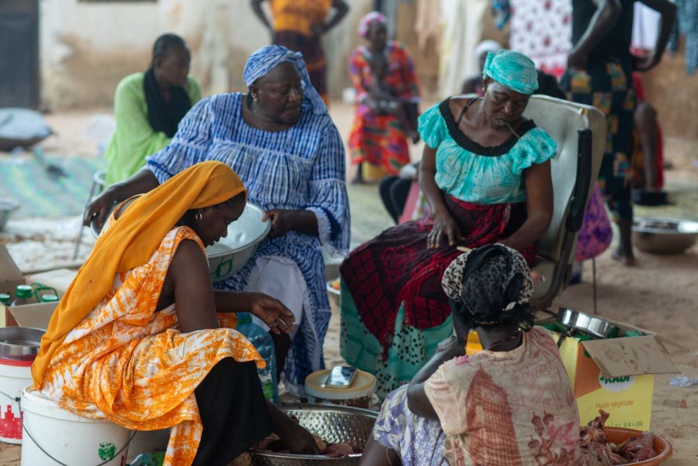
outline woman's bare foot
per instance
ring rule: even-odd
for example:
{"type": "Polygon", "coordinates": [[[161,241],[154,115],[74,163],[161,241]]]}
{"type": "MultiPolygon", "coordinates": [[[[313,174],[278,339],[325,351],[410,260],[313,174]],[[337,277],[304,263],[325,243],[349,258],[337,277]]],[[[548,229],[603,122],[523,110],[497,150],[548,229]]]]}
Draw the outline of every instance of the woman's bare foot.
{"type": "Polygon", "coordinates": [[[612,259],[619,262],[627,267],[633,267],[637,265],[637,261],[633,254],[625,254],[625,252],[619,248],[612,252],[612,259]]]}

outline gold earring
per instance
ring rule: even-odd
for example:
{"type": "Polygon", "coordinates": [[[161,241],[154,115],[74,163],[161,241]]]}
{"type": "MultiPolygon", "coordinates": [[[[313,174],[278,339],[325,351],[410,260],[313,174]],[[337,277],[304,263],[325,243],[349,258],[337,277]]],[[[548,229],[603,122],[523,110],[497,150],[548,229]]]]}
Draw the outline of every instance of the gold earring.
{"type": "Polygon", "coordinates": [[[203,216],[201,212],[198,212],[195,216],[195,218],[197,221],[201,221],[203,217],[203,216]]]}

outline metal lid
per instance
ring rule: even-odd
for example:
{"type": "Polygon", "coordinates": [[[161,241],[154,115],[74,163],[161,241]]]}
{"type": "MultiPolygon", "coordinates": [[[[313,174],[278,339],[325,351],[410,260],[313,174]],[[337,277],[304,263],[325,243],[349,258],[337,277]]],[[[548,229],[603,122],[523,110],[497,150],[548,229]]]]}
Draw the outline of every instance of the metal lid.
{"type": "Polygon", "coordinates": [[[9,294],[1,293],[0,294],[0,303],[6,306],[10,306],[11,302],[11,298],[9,294]]]}
{"type": "Polygon", "coordinates": [[[59,300],[58,296],[54,295],[42,295],[41,297],[41,301],[44,302],[55,302],[59,301],[59,300]]]}
{"type": "Polygon", "coordinates": [[[326,369],[310,374],[305,381],[305,387],[307,394],[313,397],[328,400],[345,400],[359,398],[373,395],[376,389],[376,378],[371,374],[357,369],[355,380],[351,387],[345,388],[331,388],[325,387],[325,382],[331,370],[326,369]]]}

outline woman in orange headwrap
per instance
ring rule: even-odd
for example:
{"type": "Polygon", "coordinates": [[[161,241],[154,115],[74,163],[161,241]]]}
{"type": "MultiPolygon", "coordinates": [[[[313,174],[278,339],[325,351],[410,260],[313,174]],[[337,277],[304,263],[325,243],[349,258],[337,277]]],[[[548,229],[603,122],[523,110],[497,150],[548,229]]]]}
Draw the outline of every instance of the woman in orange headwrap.
{"type": "MultiPolygon", "coordinates": [[[[235,330],[235,312],[244,310],[245,303],[214,294],[204,247],[226,235],[228,225],[243,213],[247,193],[238,176],[224,163],[206,162],[191,167],[152,191],[118,206],[86,261],[54,313],[32,368],[35,389],[77,415],[109,420],[131,430],[171,429],[165,465],[226,465],[252,444],[275,430],[293,451],[313,451],[315,443],[309,433],[264,400],[255,365],[265,364],[251,343],[235,330]]],[[[293,313],[268,297],[265,306],[277,308],[277,317],[292,327],[293,313]]]]}

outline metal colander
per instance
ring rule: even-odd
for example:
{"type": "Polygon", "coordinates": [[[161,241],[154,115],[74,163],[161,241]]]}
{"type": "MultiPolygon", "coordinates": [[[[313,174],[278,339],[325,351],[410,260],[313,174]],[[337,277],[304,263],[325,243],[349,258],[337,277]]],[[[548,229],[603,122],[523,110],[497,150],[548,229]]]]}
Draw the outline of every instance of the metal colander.
{"type": "MultiPolygon", "coordinates": [[[[279,406],[286,413],[297,418],[302,426],[330,443],[349,442],[363,449],[370,435],[377,417],[377,412],[364,409],[340,406],[313,404],[288,404],[279,406]]],[[[333,458],[317,455],[298,455],[294,454],[265,452],[253,450],[249,454],[251,466],[298,466],[302,465],[321,466],[341,466],[358,465],[361,458],[361,453],[342,458],[333,458]]]]}

